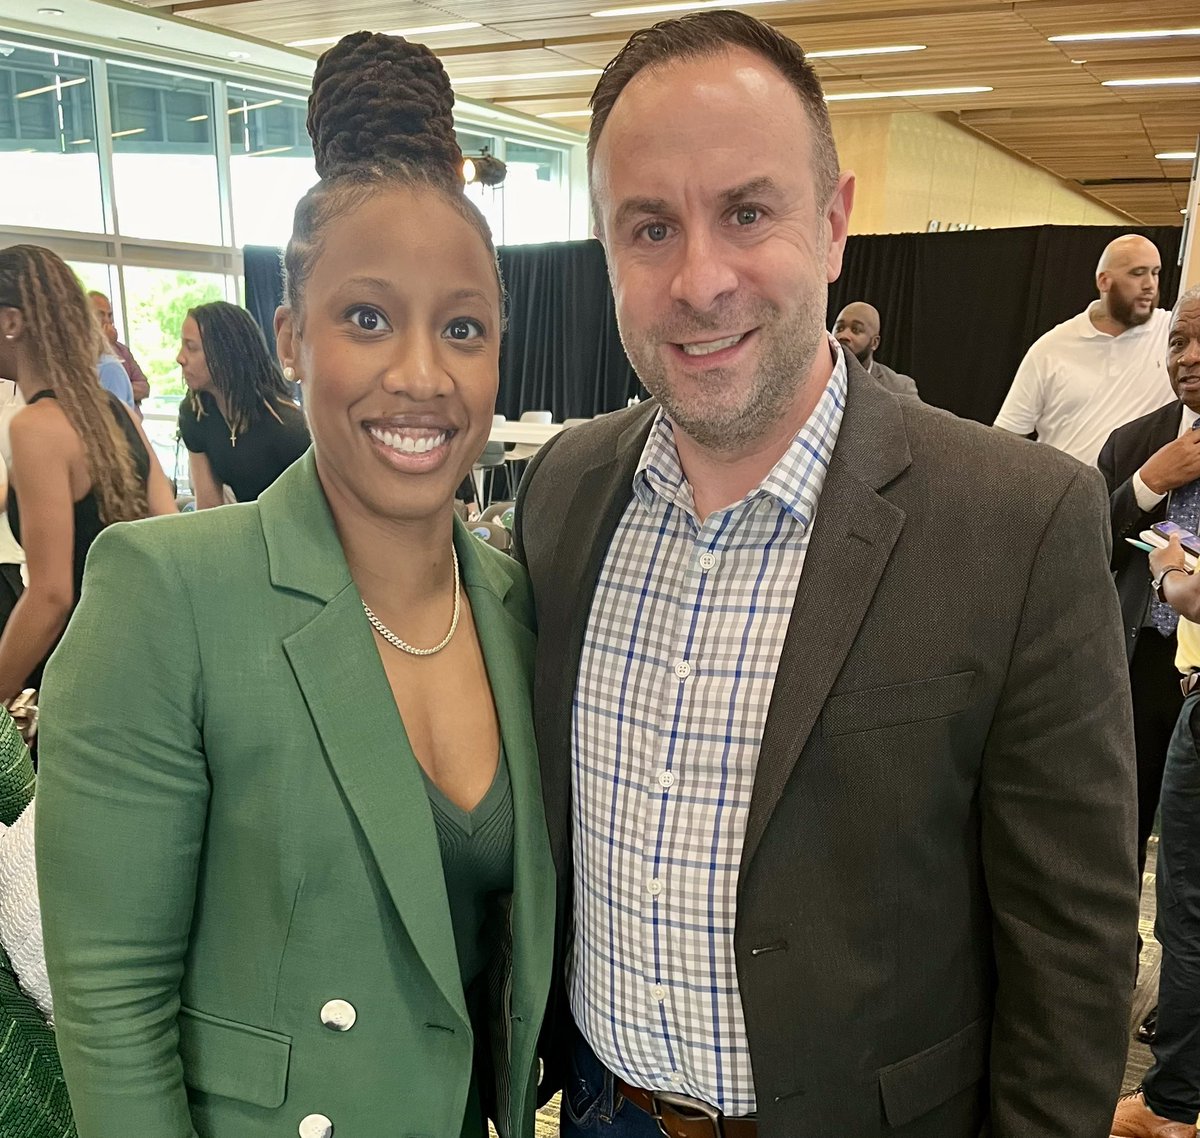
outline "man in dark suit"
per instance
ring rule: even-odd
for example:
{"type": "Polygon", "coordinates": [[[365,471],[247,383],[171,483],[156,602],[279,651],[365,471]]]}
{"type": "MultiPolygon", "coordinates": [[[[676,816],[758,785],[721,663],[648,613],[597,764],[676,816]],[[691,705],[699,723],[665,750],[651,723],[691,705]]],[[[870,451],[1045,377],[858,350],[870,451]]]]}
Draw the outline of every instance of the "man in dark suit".
{"type": "Polygon", "coordinates": [[[1138,840],[1139,870],[1144,867],[1146,849],[1158,804],[1166,752],[1182,702],[1175,665],[1177,619],[1167,606],[1154,606],[1145,554],[1124,541],[1174,513],[1187,512],[1179,520],[1194,531],[1200,506],[1200,494],[1177,494],[1200,479],[1200,431],[1193,430],[1200,407],[1200,395],[1184,391],[1174,402],[1114,430],[1103,447],[1098,463],[1109,489],[1113,545],[1112,564],[1120,597],[1127,655],[1130,662],[1137,772],[1138,840]]]}
{"type": "Polygon", "coordinates": [[[881,341],[881,324],[879,312],[875,307],[865,302],[857,301],[845,306],[837,316],[832,331],[835,339],[855,355],[859,362],[885,389],[895,394],[919,398],[917,387],[912,377],[899,373],[876,359],[874,353],[881,341]]]}
{"type": "Polygon", "coordinates": [[[1137,900],[1128,682],[1108,561],[1107,508],[1100,476],[1071,459],[885,392],[825,331],[826,284],[840,273],[854,177],[840,172],[820,86],[795,43],[742,13],[707,11],[640,31],[608,67],[595,94],[588,156],[598,233],[605,245],[624,345],[654,400],[562,433],[539,453],[523,484],[514,539],[533,581],[539,628],[535,713],[553,851],[559,867],[565,984],[549,1014],[563,1036],[547,1053],[564,1061],[562,1133],[569,1138],[652,1138],[716,1138],[1101,1138],[1107,1131],[1124,1064],[1137,900]]]}

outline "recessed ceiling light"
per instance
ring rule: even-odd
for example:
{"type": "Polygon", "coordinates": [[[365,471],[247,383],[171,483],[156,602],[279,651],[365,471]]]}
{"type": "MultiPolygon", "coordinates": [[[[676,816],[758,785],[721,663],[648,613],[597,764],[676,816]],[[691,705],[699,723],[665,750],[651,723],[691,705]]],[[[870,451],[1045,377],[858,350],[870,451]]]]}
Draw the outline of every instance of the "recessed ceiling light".
{"type": "Polygon", "coordinates": [[[1200,36],[1200,28],[1187,28],[1185,29],[1161,29],[1114,32],[1067,34],[1048,37],[1050,42],[1077,42],[1139,40],[1162,38],[1200,36]]]}
{"type": "MultiPolygon", "coordinates": [[[[388,31],[382,34],[407,38],[414,38],[449,32],[471,30],[483,26],[478,22],[458,22],[388,31]]],[[[288,41],[286,46],[299,47],[321,46],[337,43],[343,36],[326,37],[288,41]]]]}
{"type": "Polygon", "coordinates": [[[896,98],[912,98],[951,95],[961,95],[991,92],[993,88],[989,86],[964,86],[958,87],[931,88],[885,91],[830,94],[825,95],[826,102],[896,98]]]}
{"type": "MultiPolygon", "coordinates": [[[[590,12],[591,16],[599,18],[633,16],[714,8],[725,8],[729,6],[729,0],[700,0],[700,2],[681,2],[659,3],[630,7],[611,8],[590,12]]],[[[743,0],[739,7],[773,3],[788,2],[790,0],[743,0]]]]}
{"type": "Polygon", "coordinates": [[[452,86],[458,86],[472,84],[497,83],[591,76],[597,76],[603,73],[599,68],[580,69],[528,73],[505,75],[495,75],[455,78],[450,79],[452,86]]]}
{"type": "Polygon", "coordinates": [[[88,82],[86,77],[72,79],[58,82],[16,93],[15,98],[20,99],[31,97],[41,94],[48,93],[88,82]]]}
{"type": "Polygon", "coordinates": [[[591,117],[593,113],[589,108],[584,110],[545,112],[536,117],[543,119],[560,119],[578,117],[591,117]]]}
{"type": "Polygon", "coordinates": [[[862,56],[885,55],[916,52],[926,49],[926,45],[897,45],[893,46],[868,47],[864,48],[805,51],[805,57],[810,59],[821,58],[838,58],[862,56]]]}
{"type": "Polygon", "coordinates": [[[1088,63],[1087,59],[1071,59],[1071,63],[1077,65],[1082,65],[1088,63]]]}
{"type": "Polygon", "coordinates": [[[1200,84],[1200,76],[1179,76],[1175,77],[1167,77],[1122,79],[1103,81],[1102,85],[1112,87],[1172,86],[1195,85],[1200,84]]]}
{"type": "Polygon", "coordinates": [[[64,9],[49,7],[37,8],[37,14],[46,17],[61,17],[65,15],[64,9]]]}
{"type": "Polygon", "coordinates": [[[1195,159],[1197,155],[1197,151],[1176,151],[1172,152],[1163,152],[1155,154],[1156,159],[1165,161],[1184,160],[1191,160],[1195,159]]]}
{"type": "Polygon", "coordinates": [[[243,61],[251,58],[251,54],[248,52],[236,50],[227,53],[229,58],[236,61],[243,61]]]}

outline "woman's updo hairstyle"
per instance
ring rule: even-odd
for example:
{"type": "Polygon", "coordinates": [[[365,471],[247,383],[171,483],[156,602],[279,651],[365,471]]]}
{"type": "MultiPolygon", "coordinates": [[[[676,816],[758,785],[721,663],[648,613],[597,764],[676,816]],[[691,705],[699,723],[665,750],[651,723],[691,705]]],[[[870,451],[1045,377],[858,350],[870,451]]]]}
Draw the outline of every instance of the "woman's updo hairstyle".
{"type": "Polygon", "coordinates": [[[348,35],[319,57],[308,104],[307,128],[313,144],[316,169],[320,180],[296,206],[293,231],[284,256],[284,303],[299,315],[305,285],[320,251],[321,234],[331,219],[355,208],[379,190],[397,187],[424,188],[438,193],[475,228],[495,261],[495,247],[485,218],[463,192],[462,155],[454,134],[452,85],[440,61],[426,46],[397,37],[363,31],[348,35]]]}

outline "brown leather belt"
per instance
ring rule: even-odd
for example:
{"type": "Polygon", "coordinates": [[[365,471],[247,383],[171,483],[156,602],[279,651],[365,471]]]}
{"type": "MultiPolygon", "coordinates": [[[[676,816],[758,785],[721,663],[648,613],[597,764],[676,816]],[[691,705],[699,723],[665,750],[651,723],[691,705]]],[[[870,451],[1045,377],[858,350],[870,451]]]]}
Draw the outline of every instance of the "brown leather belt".
{"type": "Polygon", "coordinates": [[[615,1087],[621,1095],[636,1107],[651,1115],[658,1123],[661,1134],[668,1138],[757,1138],[758,1133],[756,1120],[746,1118],[727,1118],[707,1104],[683,1095],[666,1092],[653,1092],[633,1087],[618,1078],[615,1087]]]}

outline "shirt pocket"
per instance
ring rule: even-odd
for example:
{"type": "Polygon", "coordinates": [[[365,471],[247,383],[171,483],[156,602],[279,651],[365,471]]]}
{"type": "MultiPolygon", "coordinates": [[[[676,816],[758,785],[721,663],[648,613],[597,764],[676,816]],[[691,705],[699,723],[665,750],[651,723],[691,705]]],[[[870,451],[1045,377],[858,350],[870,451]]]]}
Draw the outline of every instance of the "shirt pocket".
{"type": "Polygon", "coordinates": [[[961,712],[968,705],[976,672],[969,670],[946,675],[832,695],[827,700],[821,716],[821,732],[828,738],[866,732],[949,717],[961,712]]]}

